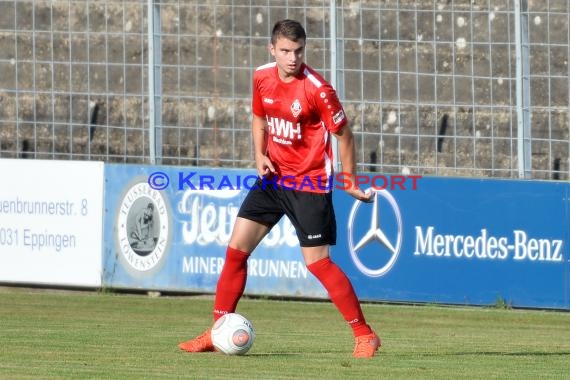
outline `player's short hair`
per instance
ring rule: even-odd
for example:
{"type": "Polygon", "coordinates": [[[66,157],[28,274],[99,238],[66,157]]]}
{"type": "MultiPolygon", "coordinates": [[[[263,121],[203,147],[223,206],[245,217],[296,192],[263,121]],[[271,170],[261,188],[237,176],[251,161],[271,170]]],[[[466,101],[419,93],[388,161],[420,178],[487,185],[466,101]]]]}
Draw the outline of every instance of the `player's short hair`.
{"type": "Polygon", "coordinates": [[[290,40],[296,42],[300,40],[306,41],[306,33],[302,25],[297,21],[289,19],[284,19],[276,22],[273,28],[271,38],[271,44],[275,45],[278,38],[285,38],[290,40]]]}

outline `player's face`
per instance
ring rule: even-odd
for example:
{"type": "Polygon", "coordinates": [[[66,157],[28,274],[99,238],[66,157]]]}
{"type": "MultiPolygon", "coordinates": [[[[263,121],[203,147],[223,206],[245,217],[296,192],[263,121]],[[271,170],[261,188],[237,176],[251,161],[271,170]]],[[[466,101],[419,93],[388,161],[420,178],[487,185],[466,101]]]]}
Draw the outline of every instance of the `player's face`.
{"type": "Polygon", "coordinates": [[[305,46],[305,40],[293,41],[286,38],[278,38],[275,44],[270,44],[270,51],[275,59],[278,69],[280,77],[285,80],[297,75],[304,60],[305,46]]]}

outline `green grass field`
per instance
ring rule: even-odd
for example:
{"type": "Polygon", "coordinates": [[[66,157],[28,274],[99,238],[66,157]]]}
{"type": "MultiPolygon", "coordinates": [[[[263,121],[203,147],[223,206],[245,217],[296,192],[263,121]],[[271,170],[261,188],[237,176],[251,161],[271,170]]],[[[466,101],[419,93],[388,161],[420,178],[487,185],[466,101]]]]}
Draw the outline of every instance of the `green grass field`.
{"type": "Polygon", "coordinates": [[[363,304],[367,319],[378,331],[384,342],[379,355],[371,359],[352,359],[353,342],[350,331],[331,303],[243,299],[237,310],[251,319],[256,329],[257,338],[253,347],[246,356],[228,356],[218,353],[187,354],[178,350],[177,343],[202,332],[210,324],[212,297],[150,297],[142,295],[0,288],[0,379],[38,379],[49,378],[82,379],[171,379],[178,378],[201,379],[376,379],[380,378],[501,379],[570,378],[570,313],[560,312],[457,307],[418,306],[363,304]]]}

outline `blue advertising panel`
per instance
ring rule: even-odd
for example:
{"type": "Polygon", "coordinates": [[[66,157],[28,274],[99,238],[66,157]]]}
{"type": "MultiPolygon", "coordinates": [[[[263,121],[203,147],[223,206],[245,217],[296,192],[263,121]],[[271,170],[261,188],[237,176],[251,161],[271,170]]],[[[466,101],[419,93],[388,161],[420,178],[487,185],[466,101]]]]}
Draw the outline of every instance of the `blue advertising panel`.
{"type": "Polygon", "coordinates": [[[495,304],[498,300],[520,307],[569,308],[570,265],[565,243],[568,237],[568,184],[559,182],[461,179],[455,178],[415,178],[415,187],[412,179],[399,176],[387,177],[375,180],[373,175],[367,175],[367,184],[376,183],[374,202],[367,204],[356,201],[340,190],[335,192],[336,213],[339,226],[339,238],[332,252],[333,259],[348,273],[358,294],[362,299],[479,305],[495,304]]]}
{"type": "MultiPolygon", "coordinates": [[[[248,190],[253,186],[256,178],[255,171],[241,170],[185,168],[178,167],[107,164],[105,168],[105,206],[103,274],[102,282],[104,287],[168,291],[214,292],[217,280],[223,265],[227,245],[239,207],[248,190]]],[[[287,218],[283,218],[264,239],[248,261],[248,280],[245,293],[275,295],[297,295],[320,298],[327,297],[324,289],[308,271],[303,261],[294,229],[287,218]]]]}
{"type": "MultiPolygon", "coordinates": [[[[570,308],[570,261],[567,254],[569,184],[560,182],[387,176],[368,174],[360,178],[361,186],[375,193],[372,203],[357,202],[342,190],[348,183],[344,177],[338,176],[334,194],[338,239],[330,254],[349,276],[360,298],[373,301],[444,303],[472,305],[490,305],[500,301],[517,307],[570,308]]],[[[170,291],[214,292],[224,260],[226,248],[240,204],[256,180],[255,172],[248,170],[139,166],[110,164],[105,166],[105,206],[103,275],[102,284],[106,287],[170,291]]],[[[285,217],[266,237],[249,260],[246,294],[327,298],[326,292],[304,266],[294,228],[285,217]]]]}

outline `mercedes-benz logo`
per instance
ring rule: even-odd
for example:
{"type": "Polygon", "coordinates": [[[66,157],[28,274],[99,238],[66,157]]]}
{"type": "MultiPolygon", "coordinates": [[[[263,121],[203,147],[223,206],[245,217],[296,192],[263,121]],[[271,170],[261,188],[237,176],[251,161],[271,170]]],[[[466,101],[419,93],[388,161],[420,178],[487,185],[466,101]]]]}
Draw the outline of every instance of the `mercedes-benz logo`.
{"type": "Polygon", "coordinates": [[[402,244],[402,220],[400,211],[397,203],[393,196],[387,191],[383,189],[378,190],[372,188],[368,190],[374,192],[374,199],[372,203],[368,204],[358,201],[355,202],[350,213],[348,223],[348,237],[349,251],[356,266],[362,273],[371,277],[379,277],[387,274],[396,261],[402,244]],[[357,214],[361,206],[366,209],[367,205],[372,205],[371,217],[369,228],[361,237],[354,239],[354,226],[357,214]],[[380,255],[385,256],[387,260],[378,259],[374,262],[380,261],[385,264],[377,268],[376,264],[371,268],[363,263],[360,257],[360,252],[363,248],[373,244],[377,244],[373,251],[375,255],[380,255]],[[382,216],[386,217],[381,219],[380,211],[381,203],[379,198],[384,199],[390,206],[392,210],[382,210],[382,216]],[[390,235],[386,231],[391,231],[390,235]]]}

